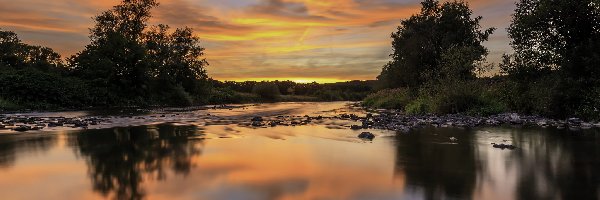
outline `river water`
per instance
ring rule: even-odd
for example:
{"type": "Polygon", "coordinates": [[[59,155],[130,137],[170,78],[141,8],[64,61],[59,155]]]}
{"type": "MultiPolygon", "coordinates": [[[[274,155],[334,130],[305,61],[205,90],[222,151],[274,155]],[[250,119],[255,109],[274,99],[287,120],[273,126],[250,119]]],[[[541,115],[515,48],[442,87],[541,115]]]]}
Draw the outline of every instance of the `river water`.
{"type": "MultiPolygon", "coordinates": [[[[368,130],[352,130],[348,127],[356,122],[333,119],[326,119],[298,126],[252,127],[247,125],[253,116],[334,116],[344,113],[367,114],[345,102],[324,103],[284,103],[249,105],[228,109],[187,111],[155,111],[151,113],[139,113],[140,117],[113,117],[110,122],[86,130],[72,129],[47,129],[41,132],[14,133],[5,131],[0,133],[0,199],[251,199],[499,199],[600,199],[600,130],[574,131],[554,129],[513,127],[495,127],[467,129],[453,128],[426,128],[398,134],[389,131],[368,130]],[[513,150],[492,149],[491,142],[513,144],[519,148],[513,150]],[[356,135],[364,131],[369,131],[378,136],[372,141],[359,140],[356,135]]],[[[86,112],[65,113],[35,113],[30,115],[79,116],[93,114],[86,112]]]]}

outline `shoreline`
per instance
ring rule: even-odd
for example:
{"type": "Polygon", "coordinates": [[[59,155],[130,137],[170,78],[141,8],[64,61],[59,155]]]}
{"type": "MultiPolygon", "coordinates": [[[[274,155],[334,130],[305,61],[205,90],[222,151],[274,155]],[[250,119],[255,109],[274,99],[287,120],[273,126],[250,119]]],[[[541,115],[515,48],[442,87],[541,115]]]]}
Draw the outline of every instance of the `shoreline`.
{"type": "MultiPolygon", "coordinates": [[[[358,102],[347,102],[346,108],[363,110],[364,114],[358,115],[348,111],[343,111],[332,116],[281,116],[262,115],[248,109],[243,117],[236,118],[232,123],[254,127],[265,127],[283,125],[308,125],[315,119],[315,124],[319,125],[318,119],[334,119],[358,122],[345,128],[352,130],[366,130],[371,129],[395,131],[401,133],[407,133],[412,130],[428,127],[449,128],[455,127],[460,128],[493,127],[508,125],[514,126],[568,129],[573,131],[600,128],[600,122],[586,122],[578,118],[570,118],[562,120],[530,115],[523,115],[515,113],[506,113],[484,117],[472,116],[460,114],[436,115],[432,114],[424,115],[408,115],[399,110],[393,110],[381,109],[375,110],[364,107],[358,102]],[[257,117],[265,117],[264,122],[261,118],[260,123],[255,123],[257,117]]],[[[176,121],[180,118],[188,120],[230,120],[225,118],[212,115],[208,112],[198,115],[187,116],[185,113],[204,110],[232,110],[236,109],[245,110],[250,106],[264,104],[262,103],[251,103],[247,104],[211,105],[186,107],[131,108],[127,110],[104,111],[104,113],[93,113],[96,111],[35,112],[4,114],[0,114],[0,130],[17,133],[21,132],[36,131],[48,128],[70,128],[83,129],[110,128],[111,124],[116,122],[116,126],[128,126],[143,125],[143,123],[167,123],[171,121],[176,121]]],[[[310,102],[277,102],[281,103],[312,103],[310,102]]]]}

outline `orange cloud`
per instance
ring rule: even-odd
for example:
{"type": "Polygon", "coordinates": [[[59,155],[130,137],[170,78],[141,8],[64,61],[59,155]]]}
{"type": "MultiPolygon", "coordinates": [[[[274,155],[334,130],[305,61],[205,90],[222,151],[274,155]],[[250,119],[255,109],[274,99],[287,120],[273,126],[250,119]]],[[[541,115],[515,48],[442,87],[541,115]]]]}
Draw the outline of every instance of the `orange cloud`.
{"type": "MultiPolygon", "coordinates": [[[[262,78],[295,77],[324,80],[375,79],[391,50],[389,36],[399,24],[400,20],[416,13],[420,9],[419,0],[225,0],[159,0],[161,5],[153,11],[152,24],[164,23],[176,27],[186,26],[194,28],[207,50],[206,56],[211,65],[209,69],[209,75],[217,79],[234,80],[262,78]]],[[[59,0],[48,1],[38,0],[25,0],[17,2],[10,0],[0,0],[0,28],[17,31],[24,41],[51,47],[58,50],[65,56],[81,50],[87,42],[88,27],[94,25],[91,17],[117,4],[119,0],[97,1],[59,0]]],[[[491,42],[487,43],[492,55],[498,57],[502,52],[510,51],[504,29],[508,25],[514,3],[498,0],[471,0],[475,13],[484,16],[483,26],[493,25],[499,28],[499,35],[494,35],[491,42]]]]}

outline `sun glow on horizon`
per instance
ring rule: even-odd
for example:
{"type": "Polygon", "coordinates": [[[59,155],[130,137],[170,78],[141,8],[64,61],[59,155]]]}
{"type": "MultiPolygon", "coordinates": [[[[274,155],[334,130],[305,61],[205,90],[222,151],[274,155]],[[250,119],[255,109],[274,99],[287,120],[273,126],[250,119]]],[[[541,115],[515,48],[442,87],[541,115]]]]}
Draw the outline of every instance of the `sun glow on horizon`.
{"type": "Polygon", "coordinates": [[[237,82],[254,81],[260,82],[263,81],[291,81],[297,83],[314,83],[312,82],[321,83],[334,83],[352,81],[350,80],[339,79],[325,78],[307,78],[297,77],[293,78],[289,77],[291,78],[250,78],[230,79],[224,79],[221,81],[233,81],[237,82]]]}

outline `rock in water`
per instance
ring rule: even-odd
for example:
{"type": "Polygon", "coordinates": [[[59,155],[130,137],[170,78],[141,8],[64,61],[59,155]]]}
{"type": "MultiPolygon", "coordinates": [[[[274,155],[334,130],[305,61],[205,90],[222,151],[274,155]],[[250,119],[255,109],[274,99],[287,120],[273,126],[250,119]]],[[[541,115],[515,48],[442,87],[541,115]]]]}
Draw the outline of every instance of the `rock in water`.
{"type": "Polygon", "coordinates": [[[507,149],[512,150],[517,148],[513,145],[501,144],[492,143],[492,145],[494,148],[498,148],[503,150],[505,149],[507,149]]]}
{"type": "Polygon", "coordinates": [[[252,126],[256,127],[260,127],[264,125],[261,121],[253,121],[252,124],[252,126]]]}
{"type": "Polygon", "coordinates": [[[363,132],[357,136],[359,137],[357,138],[368,140],[373,140],[375,137],[375,135],[369,132],[363,132]]]}
{"type": "Polygon", "coordinates": [[[352,125],[351,128],[353,130],[358,130],[362,128],[361,126],[356,125],[352,125]]]}
{"type": "Polygon", "coordinates": [[[26,126],[20,126],[13,129],[15,131],[22,132],[29,131],[30,129],[30,127],[26,126]]]}
{"type": "Polygon", "coordinates": [[[253,117],[251,121],[255,122],[259,121],[257,122],[262,122],[263,120],[263,118],[258,116],[254,117],[253,117]]]}

